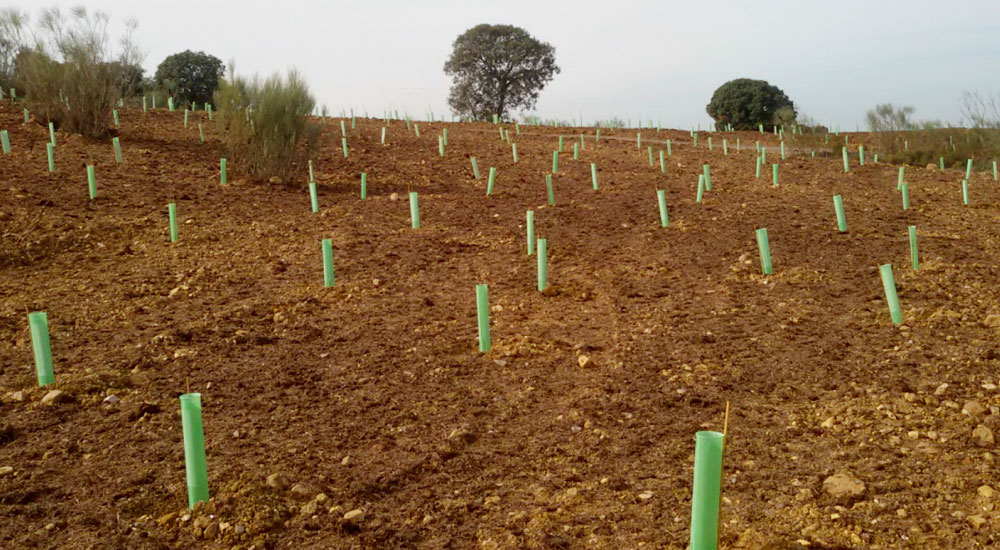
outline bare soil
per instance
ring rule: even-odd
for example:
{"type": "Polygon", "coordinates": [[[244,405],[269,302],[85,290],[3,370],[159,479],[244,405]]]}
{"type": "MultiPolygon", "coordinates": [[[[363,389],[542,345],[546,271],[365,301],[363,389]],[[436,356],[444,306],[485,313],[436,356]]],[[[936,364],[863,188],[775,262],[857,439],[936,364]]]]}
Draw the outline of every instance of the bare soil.
{"type": "Polygon", "coordinates": [[[492,124],[420,123],[421,138],[393,120],[385,147],[379,143],[382,120],[360,120],[348,133],[350,158],[341,155],[339,120],[329,120],[315,165],[321,213],[311,214],[306,182],[250,183],[231,165],[228,186],[220,186],[218,130],[199,112],[185,130],[181,113],[122,111],[123,165],[116,165],[111,144],[58,134],[55,175],[46,170],[47,130],[7,103],[0,110],[0,128],[8,128],[14,152],[0,159],[0,469],[1,548],[274,548],[687,548],[695,431],[723,429],[725,402],[731,402],[724,473],[721,541],[723,548],[992,548],[1000,541],[992,491],[998,472],[993,439],[972,435],[1000,429],[998,280],[1000,251],[1000,190],[989,174],[974,174],[968,208],[961,201],[962,172],[907,168],[912,208],[902,211],[895,166],[854,165],[845,175],[840,159],[812,158],[799,149],[782,162],[773,135],[715,134],[713,152],[686,132],[642,130],[644,146],[637,150],[633,130],[586,130],[586,148],[572,160],[580,129],[521,126],[517,165],[492,124]],[[202,393],[212,501],[188,512],[178,399],[185,391],[202,393]],[[35,377],[27,312],[48,311],[60,404],[44,405],[35,377]],[[526,253],[525,213],[534,209],[537,236],[549,239],[549,291],[536,290],[536,258],[526,253]],[[474,285],[489,284],[493,351],[478,353],[474,285]],[[906,323],[892,326],[876,267],[892,263],[906,323]],[[754,177],[754,140],[768,145],[768,162],[781,162],[779,186],[754,177]],[[823,480],[839,472],[864,482],[863,494],[837,497],[824,490],[823,480]],[[768,229],[776,273],[762,276],[753,230],[768,229]],[[568,139],[554,178],[556,206],[547,206],[544,180],[561,132],[568,139]],[[333,239],[337,285],[323,288],[320,242],[333,239]],[[670,138],[673,149],[665,174],[648,162],[646,145],[670,138]],[[850,232],[837,233],[831,196],[843,194],[850,232]],[[911,270],[906,226],[918,228],[921,269],[911,270]],[[410,229],[407,192],[419,191],[422,228],[410,229]],[[177,203],[181,240],[169,244],[166,206],[177,203]],[[696,204],[697,175],[710,162],[713,190],[696,204]],[[655,188],[666,189],[671,226],[659,227],[655,188]],[[99,198],[88,202],[85,167],[95,164],[99,198]],[[485,193],[489,166],[499,169],[494,196],[485,193]],[[448,127],[447,155],[438,157],[436,136],[448,127]],[[368,199],[359,199],[360,172],[368,172],[368,199]],[[600,189],[591,187],[590,162],[598,164],[600,189]],[[476,155],[483,178],[474,180],[469,155],[476,155]],[[345,521],[345,513],[361,509],[363,520],[345,521]]]}

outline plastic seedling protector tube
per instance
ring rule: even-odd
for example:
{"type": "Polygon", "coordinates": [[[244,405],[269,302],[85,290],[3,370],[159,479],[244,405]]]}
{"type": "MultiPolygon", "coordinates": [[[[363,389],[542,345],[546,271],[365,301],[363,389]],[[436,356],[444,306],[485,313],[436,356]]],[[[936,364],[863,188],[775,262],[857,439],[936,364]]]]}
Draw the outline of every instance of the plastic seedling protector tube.
{"type": "Polygon", "coordinates": [[[50,142],[46,144],[48,165],[48,169],[50,173],[55,172],[54,161],[54,157],[53,144],[50,142]]]}
{"type": "Polygon", "coordinates": [[[697,204],[702,202],[705,188],[704,183],[704,174],[700,174],[698,180],[696,200],[697,204]]]}
{"type": "Polygon", "coordinates": [[[666,167],[665,162],[664,151],[660,149],[659,154],[659,161],[661,172],[662,173],[666,173],[666,167]]]}
{"type": "Polygon", "coordinates": [[[892,321],[896,326],[903,322],[903,318],[892,271],[891,264],[884,264],[879,267],[880,274],[886,296],[887,303],[889,308],[892,321]]]}
{"type": "Polygon", "coordinates": [[[0,146],[2,146],[2,152],[5,154],[11,154],[11,147],[8,132],[7,130],[2,130],[0,133],[0,146]]]}
{"type": "Polygon", "coordinates": [[[186,128],[188,127],[189,110],[185,108],[184,113],[183,127],[186,128]]]}
{"type": "Polygon", "coordinates": [[[546,187],[548,203],[551,207],[555,205],[554,194],[552,178],[551,174],[546,174],[545,178],[546,182],[546,187]]]}
{"type": "Polygon", "coordinates": [[[844,210],[842,196],[837,194],[833,199],[838,229],[839,232],[846,232],[847,230],[846,218],[844,210]]]}
{"type": "Polygon", "coordinates": [[[490,167],[488,177],[487,196],[491,196],[493,193],[496,176],[496,167],[490,167]]]}
{"type": "Polygon", "coordinates": [[[969,203],[968,180],[963,180],[961,185],[962,189],[963,204],[967,207],[969,203]]]}
{"type": "Polygon", "coordinates": [[[314,171],[313,162],[314,161],[310,160],[308,162],[309,182],[315,182],[314,171]]]}
{"type": "MultiPolygon", "coordinates": [[[[973,158],[972,160],[971,158],[967,160],[967,166],[966,175],[965,179],[967,180],[971,179],[971,175],[973,163],[973,158]]],[[[54,136],[53,138],[53,144],[54,142],[54,136]]]]}
{"type": "Polygon", "coordinates": [[[95,171],[93,165],[87,165],[86,170],[88,182],[88,187],[90,201],[96,199],[97,190],[96,183],[95,171]]]}
{"type": "Polygon", "coordinates": [[[992,165],[993,175],[996,182],[1000,177],[1000,173],[998,173],[998,164],[996,160],[995,159],[992,163],[992,165]]]}
{"type": "Polygon", "coordinates": [[[672,149],[671,140],[667,139],[666,143],[667,147],[667,154],[668,156],[672,156],[672,149]]]}
{"type": "Polygon", "coordinates": [[[554,151],[553,153],[552,166],[552,172],[553,174],[558,172],[559,151],[554,151]]]}
{"type": "Polygon", "coordinates": [[[692,135],[693,139],[693,146],[696,147],[697,147],[698,141],[698,135],[697,133],[693,133],[692,135]]]}
{"type": "Polygon", "coordinates": [[[189,508],[193,509],[198,502],[208,502],[209,494],[206,457],[201,409],[201,393],[187,393],[179,397],[181,408],[182,425],[188,494],[188,502],[189,508]]]}
{"type": "Polygon", "coordinates": [[[527,210],[526,215],[527,250],[527,254],[530,256],[534,253],[535,237],[534,212],[531,210],[527,210]]]}
{"type": "Polygon", "coordinates": [[[766,164],[766,147],[761,147],[761,160],[762,164],[766,164]]]}
{"type": "Polygon", "coordinates": [[[172,97],[168,97],[168,108],[170,112],[174,112],[174,104],[173,99],[172,97]]]}
{"type": "Polygon", "coordinates": [[[902,193],[902,207],[904,211],[909,209],[910,203],[908,188],[908,182],[904,182],[901,189],[902,193]]]}
{"type": "Polygon", "coordinates": [[[694,470],[690,543],[690,550],[718,550],[719,516],[721,501],[722,465],[723,460],[724,434],[712,431],[701,431],[696,433],[695,458],[695,466],[694,470]]]}
{"type": "Polygon", "coordinates": [[[144,114],[146,111],[147,113],[147,100],[146,96],[143,96],[142,99],[142,104],[144,114]]]}
{"type": "Polygon", "coordinates": [[[28,317],[37,376],[39,387],[54,383],[54,378],[50,339],[46,311],[29,313],[28,317]]]}
{"type": "Polygon", "coordinates": [[[710,135],[708,138],[708,147],[709,151],[713,151],[712,138],[710,135]]]}
{"type": "Polygon", "coordinates": [[[785,148],[784,141],[780,141],[780,148],[781,158],[782,160],[786,160],[785,148]]]}
{"type": "Polygon", "coordinates": [[[710,192],[712,189],[709,164],[705,163],[707,164],[703,164],[703,170],[705,185],[705,190],[710,192]]]}
{"type": "Polygon", "coordinates": [[[198,126],[200,138],[201,143],[205,143],[203,142],[205,141],[203,128],[201,123],[199,123],[198,126]]]}
{"type": "Polygon", "coordinates": [[[773,186],[778,186],[779,176],[779,165],[776,163],[772,163],[772,172],[773,186]]]}
{"type": "Polygon", "coordinates": [[[842,147],[842,152],[844,171],[845,173],[849,172],[849,164],[847,148],[846,147],[842,147]]]}
{"type": "Polygon", "coordinates": [[[918,270],[919,266],[916,225],[908,226],[908,233],[912,268],[914,271],[918,270]]]}
{"type": "Polygon", "coordinates": [[[213,119],[213,112],[212,105],[207,103],[206,102],[205,108],[206,106],[206,111],[208,112],[209,120],[212,121],[213,119]]]}
{"type": "Polygon", "coordinates": [[[585,150],[585,147],[584,134],[581,133],[580,136],[580,142],[579,144],[580,150],[585,150]]]}
{"type": "Polygon", "coordinates": [[[598,176],[597,172],[596,163],[591,163],[591,169],[593,189],[598,191],[598,176]]]}
{"type": "Polygon", "coordinates": [[[325,287],[331,287],[335,285],[335,277],[333,261],[332,239],[322,239],[321,245],[322,249],[324,284],[325,287]]]}
{"type": "Polygon", "coordinates": [[[547,287],[547,239],[537,239],[537,260],[538,282],[538,291],[540,292],[544,291],[547,287]]]}
{"type": "Polygon", "coordinates": [[[595,143],[600,141],[600,129],[599,127],[596,131],[595,136],[595,143]]]}
{"type": "Polygon", "coordinates": [[[418,194],[414,191],[409,192],[410,203],[411,225],[413,229],[420,228],[420,220],[418,198],[418,194]]]}
{"type": "Polygon", "coordinates": [[[168,206],[169,234],[170,242],[176,242],[178,239],[178,226],[176,212],[176,203],[169,203],[168,206]]]}
{"type": "Polygon", "coordinates": [[[756,168],[755,172],[756,176],[756,179],[759,179],[760,177],[762,165],[762,159],[759,155],[756,158],[756,168]]]}
{"type": "Polygon", "coordinates": [[[654,166],[654,162],[652,149],[651,145],[647,147],[648,151],[648,159],[650,167],[654,166]]]}
{"type": "Polygon", "coordinates": [[[517,145],[516,143],[512,143],[512,150],[513,162],[516,164],[518,161],[517,149],[517,145]]]}
{"type": "Polygon", "coordinates": [[[30,114],[28,109],[26,108],[24,108],[23,112],[24,118],[24,122],[27,123],[29,122],[30,114]]]}
{"type": "MultiPolygon", "coordinates": [[[[119,118],[117,109],[113,109],[113,116],[114,124],[115,126],[119,126],[119,118]]],[[[185,121],[185,128],[186,126],[186,119],[185,121]]]]}
{"type": "Polygon", "coordinates": [[[637,149],[641,149],[641,133],[637,133],[637,149]]]}
{"type": "Polygon", "coordinates": [[[485,284],[477,284],[475,288],[476,292],[478,329],[479,351],[484,353],[490,351],[491,345],[488,294],[488,286],[485,284]]]}
{"type": "Polygon", "coordinates": [[[343,154],[344,158],[348,158],[349,153],[348,148],[346,137],[345,137],[343,138],[342,139],[342,146],[343,154]]]}
{"type": "Polygon", "coordinates": [[[478,180],[479,178],[480,180],[480,175],[476,159],[476,157],[472,156],[470,158],[473,170],[474,178],[478,180]]]}
{"type": "Polygon", "coordinates": [[[740,138],[737,138],[737,153],[740,153],[741,151],[741,142],[740,138]]]}
{"type": "Polygon", "coordinates": [[[438,138],[438,144],[439,156],[443,157],[445,152],[444,146],[443,137],[439,135],[438,138]]]}
{"type": "Polygon", "coordinates": [[[317,191],[317,184],[314,182],[310,182],[308,185],[311,203],[311,212],[315,213],[319,212],[318,196],[317,191]]]}
{"type": "Polygon", "coordinates": [[[367,197],[367,173],[362,171],[361,175],[361,179],[360,198],[365,201],[367,197]]]}
{"type": "Polygon", "coordinates": [[[768,275],[773,274],[773,269],[768,237],[766,228],[761,228],[756,230],[756,236],[759,249],[763,274],[768,275]]]}
{"type": "Polygon", "coordinates": [[[56,141],[56,136],[54,128],[54,123],[49,121],[48,126],[50,134],[50,141],[53,146],[56,146],[57,142],[56,141]]]}
{"type": "Polygon", "coordinates": [[[123,163],[123,158],[122,151],[120,143],[120,139],[118,137],[114,137],[112,140],[116,163],[121,164],[123,163]]]}
{"type": "Polygon", "coordinates": [[[385,145],[386,132],[386,128],[384,127],[382,127],[381,132],[381,144],[385,145]]]}
{"type": "Polygon", "coordinates": [[[227,185],[227,160],[224,156],[220,160],[220,181],[221,185],[227,185]]]}
{"type": "Polygon", "coordinates": [[[564,139],[562,135],[559,136],[559,142],[558,140],[559,146],[558,151],[563,151],[563,149],[564,139]]]}
{"type": "Polygon", "coordinates": [[[669,220],[666,202],[665,197],[665,190],[659,189],[656,191],[661,227],[669,227],[669,220]]]}
{"type": "Polygon", "coordinates": [[[340,124],[342,135],[342,136],[346,136],[346,132],[345,121],[341,119],[340,124]]]}
{"type": "Polygon", "coordinates": [[[442,136],[444,145],[447,146],[448,144],[447,128],[443,128],[442,131],[442,136]]]}
{"type": "MultiPolygon", "coordinates": [[[[352,116],[352,129],[356,129],[356,117],[352,116]]],[[[432,122],[433,120],[433,114],[432,116],[432,122]]]]}
{"type": "Polygon", "coordinates": [[[898,172],[897,186],[897,190],[901,189],[903,183],[904,175],[904,166],[900,166],[898,172]]]}
{"type": "Polygon", "coordinates": [[[859,146],[859,164],[860,166],[864,166],[864,146],[862,145],[863,146],[859,146]]]}
{"type": "Polygon", "coordinates": [[[723,145],[724,155],[727,156],[728,156],[728,144],[726,139],[723,140],[723,145]]]}
{"type": "Polygon", "coordinates": [[[574,142],[573,151],[573,159],[578,161],[579,157],[579,144],[575,143],[574,142]]]}

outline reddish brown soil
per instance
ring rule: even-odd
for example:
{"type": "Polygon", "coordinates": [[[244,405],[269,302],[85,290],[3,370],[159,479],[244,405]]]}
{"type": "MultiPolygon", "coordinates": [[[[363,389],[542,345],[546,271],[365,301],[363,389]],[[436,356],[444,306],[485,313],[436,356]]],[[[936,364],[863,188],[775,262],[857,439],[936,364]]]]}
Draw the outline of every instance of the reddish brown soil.
{"type": "MultiPolygon", "coordinates": [[[[794,156],[782,163],[780,187],[753,178],[753,133],[742,133],[743,154],[693,147],[687,132],[643,132],[644,141],[672,139],[674,152],[665,175],[650,166],[632,131],[605,132],[573,161],[569,138],[555,178],[556,207],[546,207],[544,180],[560,130],[523,126],[517,165],[492,125],[449,124],[447,157],[436,154],[441,124],[422,123],[420,139],[393,121],[386,146],[379,145],[380,120],[362,120],[349,136],[350,159],[340,153],[339,122],[330,121],[316,165],[322,213],[312,215],[305,186],[245,182],[232,165],[229,186],[219,186],[217,129],[199,114],[185,131],[180,113],[122,112],[125,165],[116,166],[111,146],[59,133],[54,176],[46,171],[44,129],[7,105],[0,109],[0,127],[9,129],[14,152],[0,158],[0,466],[14,469],[0,476],[0,548],[686,548],[695,431],[722,428],[725,403],[731,401],[721,538],[724,548],[989,548],[999,541],[1000,516],[976,488],[997,483],[996,449],[973,440],[974,427],[1000,428],[998,331],[985,318],[999,312],[1000,194],[991,178],[978,173],[971,182],[973,206],[961,206],[960,172],[908,168],[912,208],[902,212],[895,167],[867,165],[844,174],[839,160],[794,156]],[[202,392],[212,503],[187,512],[178,394],[202,392]],[[71,400],[47,407],[36,384],[26,313],[48,311],[57,383],[71,400]],[[535,210],[538,236],[548,238],[550,291],[537,293],[535,259],[526,255],[524,221],[528,208],[535,210]],[[484,355],[477,350],[474,285],[489,283],[494,350],[484,355]],[[906,319],[898,329],[891,324],[876,267],[892,262],[906,319]],[[841,501],[823,492],[822,481],[844,471],[866,483],[864,495],[841,501]],[[753,233],[768,228],[776,274],[762,277],[753,233]],[[337,286],[323,289],[320,239],[334,239],[337,286]],[[906,226],[918,226],[922,268],[910,270],[906,226]],[[697,205],[695,189],[702,162],[711,162],[713,190],[697,205]],[[181,221],[179,243],[168,243],[166,203],[175,201],[181,221]],[[850,233],[836,233],[832,199],[844,195],[850,233]],[[409,228],[408,189],[419,191],[423,228],[409,228]],[[666,188],[671,225],[660,229],[654,189],[666,188]],[[99,198],[87,203],[85,168],[96,163],[99,198]],[[299,488],[272,489],[264,480],[277,472],[299,488]],[[495,196],[484,194],[489,166],[499,167],[495,196]],[[358,527],[342,521],[353,508],[366,511],[358,527]],[[484,179],[473,181],[468,155],[477,156],[484,179]],[[600,191],[591,190],[590,161],[600,168],[600,191]],[[368,172],[369,200],[358,197],[361,171],[368,172]],[[962,414],[969,399],[986,407],[984,413],[962,414]],[[205,122],[208,144],[198,142],[197,121],[205,122]]],[[[774,136],[767,136],[769,162],[778,158],[774,136]]]]}

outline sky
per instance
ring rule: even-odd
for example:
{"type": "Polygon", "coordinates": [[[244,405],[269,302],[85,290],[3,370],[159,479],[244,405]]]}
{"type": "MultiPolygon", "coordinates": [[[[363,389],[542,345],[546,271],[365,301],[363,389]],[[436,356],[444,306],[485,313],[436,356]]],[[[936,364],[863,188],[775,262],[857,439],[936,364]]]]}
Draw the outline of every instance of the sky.
{"type": "Polygon", "coordinates": [[[137,39],[146,55],[143,65],[149,75],[166,56],[189,49],[209,53],[228,63],[235,60],[237,73],[267,75],[296,67],[304,76],[318,102],[337,115],[342,109],[379,116],[388,105],[422,119],[428,113],[451,116],[446,100],[452,80],[442,71],[457,36],[479,23],[516,25],[553,46],[560,71],[541,93],[533,115],[569,121],[582,118],[587,124],[611,118],[658,123],[670,128],[709,127],[712,122],[704,110],[715,89],[732,78],[763,79],[785,91],[799,112],[821,123],[847,130],[864,129],[865,111],[883,102],[915,107],[914,119],[960,123],[962,92],[1000,93],[1000,0],[848,0],[830,1],[798,0],[604,0],[303,0],[183,1],[159,2],[126,0],[8,0],[3,4],[36,14],[42,6],[83,7],[108,13],[116,37],[130,16],[138,20],[137,39]]]}

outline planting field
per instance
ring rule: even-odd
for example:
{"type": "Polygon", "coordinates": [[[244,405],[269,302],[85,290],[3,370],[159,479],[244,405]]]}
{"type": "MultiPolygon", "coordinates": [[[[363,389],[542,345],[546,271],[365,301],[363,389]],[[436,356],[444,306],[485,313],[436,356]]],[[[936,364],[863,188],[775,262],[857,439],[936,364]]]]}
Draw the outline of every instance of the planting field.
{"type": "MultiPolygon", "coordinates": [[[[0,111],[12,148],[0,166],[0,548],[457,548],[687,548],[689,534],[695,432],[724,429],[726,402],[730,403],[720,518],[723,548],[991,548],[1000,542],[995,432],[1000,428],[1000,189],[990,173],[973,173],[966,207],[960,190],[964,171],[906,167],[910,208],[903,211],[897,167],[813,157],[789,139],[788,160],[781,161],[776,137],[752,132],[707,134],[645,130],[638,149],[634,130],[586,129],[585,148],[572,160],[580,129],[504,125],[517,145],[518,163],[495,125],[420,122],[420,137],[394,119],[381,145],[381,119],[347,120],[348,158],[341,150],[340,119],[328,120],[314,165],[320,211],[312,213],[306,183],[250,183],[231,162],[226,185],[220,185],[218,129],[199,111],[184,129],[182,113],[121,111],[123,164],[117,164],[111,144],[57,133],[54,175],[45,162],[49,131],[6,102],[0,111]],[[211,501],[188,511],[179,394],[201,392],[211,501]],[[47,311],[56,384],[38,388],[27,317],[33,311],[47,311]],[[538,292],[536,256],[527,254],[526,210],[533,210],[536,237],[548,239],[548,288],[538,292]],[[488,284],[492,351],[479,352],[475,285],[488,284]],[[904,318],[898,327],[891,320],[877,266],[891,262],[904,318]],[[754,231],[766,227],[775,272],[763,275],[754,231]],[[545,179],[561,132],[566,140],[553,181],[555,207],[547,204],[545,179]],[[321,239],[332,239],[336,285],[325,288],[321,239]],[[712,189],[695,202],[702,164],[710,163],[712,189]],[[843,196],[848,232],[838,232],[832,196],[843,196]],[[179,240],[169,243],[167,203],[176,203],[179,240]],[[908,225],[917,228],[920,270],[912,270],[908,225]],[[655,189],[665,189],[670,227],[661,227],[655,189]],[[411,229],[409,191],[418,191],[421,228],[411,229]],[[754,140],[767,146],[767,163],[756,180],[754,140]],[[97,200],[88,201],[86,164],[95,165],[97,200]],[[489,167],[498,168],[493,195],[486,194],[489,167]],[[780,162],[780,185],[772,186],[770,163],[780,162]],[[446,126],[449,144],[439,157],[438,136],[446,126]],[[657,152],[673,145],[662,173],[657,152]],[[360,173],[367,173],[367,199],[360,200],[360,173]],[[593,189],[590,163],[596,163],[600,188],[593,189]],[[469,155],[476,157],[482,178],[474,179],[469,155]]],[[[853,134],[852,151],[867,137],[853,134]]]]}

